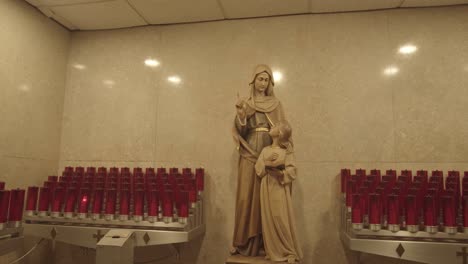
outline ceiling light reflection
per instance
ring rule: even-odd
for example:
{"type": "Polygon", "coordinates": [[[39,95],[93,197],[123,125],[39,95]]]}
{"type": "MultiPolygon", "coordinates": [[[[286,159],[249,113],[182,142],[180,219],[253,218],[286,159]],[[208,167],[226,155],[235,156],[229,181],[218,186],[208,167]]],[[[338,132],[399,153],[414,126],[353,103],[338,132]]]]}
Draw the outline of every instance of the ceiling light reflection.
{"type": "Polygon", "coordinates": [[[386,68],[385,68],[383,72],[385,75],[390,76],[397,74],[399,72],[399,68],[395,66],[390,66],[386,68]]]}
{"type": "Polygon", "coordinates": [[[172,83],[177,84],[179,84],[181,82],[181,78],[178,76],[169,76],[167,80],[172,83]]]}
{"type": "Polygon", "coordinates": [[[74,64],[73,66],[75,69],[82,70],[86,69],[86,66],[82,64],[74,64]]]}
{"type": "Polygon", "coordinates": [[[273,71],[273,78],[275,82],[280,82],[282,80],[283,76],[281,72],[277,71],[273,71]]]}
{"type": "Polygon", "coordinates": [[[18,89],[24,92],[26,92],[30,90],[30,87],[27,85],[25,84],[23,84],[19,86],[18,89]]]}
{"type": "Polygon", "coordinates": [[[115,85],[115,81],[111,80],[103,80],[103,84],[109,87],[113,87],[111,86],[115,85]]]}
{"type": "Polygon", "coordinates": [[[151,67],[156,67],[160,65],[159,61],[156,61],[158,60],[148,58],[148,60],[147,58],[144,62],[146,66],[151,67]]]}
{"type": "Polygon", "coordinates": [[[411,54],[417,51],[418,50],[417,46],[411,44],[407,44],[402,46],[399,48],[399,53],[402,54],[411,54]]]}

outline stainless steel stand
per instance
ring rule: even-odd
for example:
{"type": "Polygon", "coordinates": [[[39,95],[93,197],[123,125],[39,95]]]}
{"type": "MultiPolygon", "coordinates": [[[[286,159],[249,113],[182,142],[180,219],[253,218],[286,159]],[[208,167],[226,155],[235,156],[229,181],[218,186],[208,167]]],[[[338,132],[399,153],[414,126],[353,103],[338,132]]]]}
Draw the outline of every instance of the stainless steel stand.
{"type": "Polygon", "coordinates": [[[134,248],[160,245],[171,244],[177,249],[177,244],[190,241],[197,237],[202,236],[205,232],[205,226],[202,203],[200,200],[195,208],[184,223],[177,222],[165,223],[162,220],[154,222],[152,218],[144,221],[122,220],[117,219],[113,220],[99,219],[88,218],[82,219],[77,217],[69,218],[62,217],[26,216],[23,226],[25,235],[50,239],[54,244],[56,241],[78,246],[96,249],[96,264],[133,264],[134,248]]]}
{"type": "Polygon", "coordinates": [[[364,229],[358,230],[353,228],[350,219],[350,214],[344,204],[341,211],[342,215],[341,220],[341,239],[346,247],[354,251],[361,253],[367,253],[418,262],[434,264],[468,264],[468,235],[463,232],[450,233],[440,232],[432,233],[421,230],[416,232],[412,229],[399,231],[382,229],[378,231],[373,231],[369,229],[364,229]]]}
{"type": "Polygon", "coordinates": [[[0,231],[0,256],[16,250],[23,247],[23,228],[21,227],[17,227],[15,228],[8,228],[1,230],[0,231]]]}

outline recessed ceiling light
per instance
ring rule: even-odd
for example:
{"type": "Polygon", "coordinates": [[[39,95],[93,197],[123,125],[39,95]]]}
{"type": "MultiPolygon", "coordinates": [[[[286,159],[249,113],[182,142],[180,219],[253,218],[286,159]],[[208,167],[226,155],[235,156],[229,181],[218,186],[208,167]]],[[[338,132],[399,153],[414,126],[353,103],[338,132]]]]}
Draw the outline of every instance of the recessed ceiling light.
{"type": "Polygon", "coordinates": [[[181,82],[181,78],[177,76],[169,76],[167,80],[172,83],[179,84],[181,82]]]}
{"type": "Polygon", "coordinates": [[[385,68],[383,72],[384,72],[384,74],[389,76],[397,74],[399,72],[399,68],[395,66],[390,66],[386,68],[385,68]]]}
{"type": "Polygon", "coordinates": [[[282,73],[278,71],[274,71],[273,74],[273,78],[275,82],[279,82],[281,81],[283,77],[282,73]]]}
{"type": "Polygon", "coordinates": [[[404,54],[411,54],[417,51],[418,50],[417,46],[411,44],[407,44],[402,46],[399,48],[399,53],[404,54]]]}
{"type": "Polygon", "coordinates": [[[151,67],[156,67],[160,65],[159,61],[158,61],[154,59],[146,59],[144,62],[146,66],[151,67]]]}

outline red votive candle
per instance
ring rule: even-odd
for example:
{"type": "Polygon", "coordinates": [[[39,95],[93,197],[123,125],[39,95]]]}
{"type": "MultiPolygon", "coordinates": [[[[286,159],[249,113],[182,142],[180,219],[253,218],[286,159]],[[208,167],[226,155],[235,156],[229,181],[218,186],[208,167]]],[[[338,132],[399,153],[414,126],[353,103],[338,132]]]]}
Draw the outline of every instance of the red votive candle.
{"type": "Polygon", "coordinates": [[[48,181],[55,182],[59,181],[58,180],[58,176],[48,176],[48,181]]]}
{"type": "Polygon", "coordinates": [[[189,187],[189,191],[188,191],[190,206],[192,208],[196,208],[197,198],[197,194],[195,189],[191,187],[189,187]]]}
{"type": "Polygon", "coordinates": [[[28,188],[26,203],[26,207],[25,212],[27,216],[33,216],[36,209],[38,198],[39,188],[34,186],[28,188]]]}
{"type": "Polygon", "coordinates": [[[133,219],[138,222],[143,220],[143,215],[144,197],[144,190],[136,190],[134,193],[134,210],[133,219]]]}
{"type": "Polygon", "coordinates": [[[8,209],[10,201],[10,191],[6,190],[0,190],[0,230],[6,229],[7,227],[8,212],[9,210],[8,209]]]}
{"type": "Polygon", "coordinates": [[[186,225],[189,214],[189,204],[188,206],[189,201],[188,197],[188,193],[187,191],[183,191],[181,192],[180,193],[180,199],[178,211],[178,219],[179,223],[184,224],[186,225]]]}
{"type": "Polygon", "coordinates": [[[77,194],[77,190],[74,188],[70,188],[67,193],[66,196],[64,211],[64,217],[67,218],[72,218],[75,210],[76,200],[78,195],[77,194]]]}
{"type": "Polygon", "coordinates": [[[369,217],[370,229],[374,231],[379,231],[381,228],[381,199],[380,195],[376,193],[373,193],[369,195],[369,217]]]}
{"type": "Polygon", "coordinates": [[[457,214],[455,206],[455,198],[451,195],[446,195],[442,197],[443,204],[444,220],[445,232],[449,234],[453,234],[457,233],[456,214],[457,214]]]}
{"type": "Polygon", "coordinates": [[[99,188],[94,191],[94,192],[92,208],[92,219],[97,220],[95,219],[100,219],[100,215],[102,210],[102,205],[103,201],[104,191],[102,188],[99,188]]]}
{"type": "Polygon", "coordinates": [[[163,195],[163,220],[165,223],[169,223],[172,222],[173,214],[173,195],[171,191],[165,191],[163,195]]]}
{"type": "Polygon", "coordinates": [[[55,193],[53,197],[53,200],[51,204],[51,216],[54,217],[59,217],[61,212],[63,201],[64,203],[65,195],[65,189],[60,187],[55,189],[55,193]]]}
{"type": "Polygon", "coordinates": [[[360,201],[361,199],[360,194],[353,194],[352,197],[352,201],[351,220],[353,229],[357,230],[361,230],[363,227],[363,216],[362,207],[360,201]]]}
{"type": "Polygon", "coordinates": [[[38,215],[41,216],[47,216],[48,211],[49,209],[49,205],[51,197],[50,189],[47,187],[41,187],[40,190],[39,198],[38,211],[38,215]]]}
{"type": "Polygon", "coordinates": [[[198,168],[197,167],[195,176],[196,182],[197,190],[199,193],[199,194],[204,191],[204,175],[205,173],[203,168],[198,168]]]}
{"type": "Polygon", "coordinates": [[[388,196],[388,229],[393,232],[399,231],[400,229],[400,224],[399,211],[400,213],[399,204],[400,200],[398,195],[396,194],[391,194],[389,195],[388,196]]]}
{"type": "Polygon", "coordinates": [[[128,189],[126,190],[121,190],[120,193],[120,213],[119,218],[121,221],[125,221],[128,220],[130,205],[130,194],[128,189]]]}
{"type": "Polygon", "coordinates": [[[464,195],[463,198],[463,221],[464,233],[467,234],[468,232],[468,196],[466,195],[464,195]]]}
{"type": "Polygon", "coordinates": [[[346,205],[348,209],[348,212],[351,212],[352,205],[353,199],[352,201],[352,196],[355,192],[355,188],[356,184],[354,181],[350,180],[348,180],[346,190],[346,205]]]}
{"type": "Polygon", "coordinates": [[[109,189],[106,191],[105,214],[105,219],[108,220],[113,220],[114,218],[116,202],[116,189],[109,189]]]}
{"type": "Polygon", "coordinates": [[[346,184],[349,179],[350,179],[351,175],[351,173],[349,169],[342,169],[341,172],[341,191],[344,195],[346,192],[346,184]]]}
{"type": "Polygon", "coordinates": [[[90,194],[89,189],[81,189],[79,200],[78,217],[81,219],[83,219],[87,217],[87,215],[90,199],[90,194]]]}
{"type": "Polygon", "coordinates": [[[159,205],[158,192],[155,190],[151,190],[147,196],[148,212],[148,221],[154,223],[152,222],[156,222],[158,218],[159,205]]]}
{"type": "Polygon", "coordinates": [[[25,190],[21,189],[15,189],[10,191],[10,199],[9,212],[8,221],[10,226],[15,228],[20,226],[21,225],[22,215],[23,214],[25,190]]]}
{"type": "Polygon", "coordinates": [[[426,228],[426,232],[433,233],[437,233],[438,230],[437,225],[437,218],[436,201],[437,203],[435,196],[431,195],[426,195],[424,201],[424,217],[426,228]]]}
{"type": "Polygon", "coordinates": [[[405,216],[406,220],[406,226],[408,231],[413,232],[417,232],[418,230],[418,220],[417,201],[416,196],[412,194],[410,194],[406,196],[406,212],[405,216]]]}
{"type": "Polygon", "coordinates": [[[0,190],[4,190],[5,188],[5,182],[0,181],[0,190]]]}

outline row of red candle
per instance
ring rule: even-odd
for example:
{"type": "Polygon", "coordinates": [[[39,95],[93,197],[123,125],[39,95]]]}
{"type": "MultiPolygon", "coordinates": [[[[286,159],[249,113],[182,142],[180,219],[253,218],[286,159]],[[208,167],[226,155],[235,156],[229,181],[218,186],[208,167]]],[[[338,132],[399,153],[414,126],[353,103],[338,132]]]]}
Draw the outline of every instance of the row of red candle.
{"type": "Polygon", "coordinates": [[[350,176],[350,171],[346,169],[342,171],[342,179],[349,179],[346,183],[346,203],[349,209],[353,208],[352,213],[353,220],[359,228],[361,225],[357,222],[365,220],[368,216],[371,227],[379,222],[385,222],[387,219],[381,220],[388,217],[388,226],[398,230],[401,224],[406,224],[411,227],[417,219],[424,219],[420,216],[424,213],[429,219],[419,221],[429,226],[434,226],[433,223],[437,221],[432,219],[443,219],[438,222],[444,222],[445,226],[452,227],[456,226],[457,217],[463,208],[461,207],[460,202],[459,173],[455,171],[449,172],[446,182],[446,189],[443,188],[443,177],[441,171],[434,171],[428,183],[426,171],[418,171],[418,175],[413,178],[411,176],[411,171],[403,171],[400,177],[396,178],[396,172],[391,170],[387,171],[387,175],[380,177],[380,171],[376,170],[371,171],[371,175],[365,175],[365,170],[357,170],[355,175],[350,176]],[[425,206],[425,200],[434,202],[435,208],[425,206]],[[379,210],[377,212],[376,205],[379,210]],[[402,223],[401,219],[405,219],[402,223]]]}
{"type": "MultiPolygon", "coordinates": [[[[378,182],[386,178],[397,180],[397,179],[401,179],[406,181],[410,183],[414,181],[418,182],[429,182],[433,179],[437,179],[437,181],[441,183],[443,188],[444,180],[443,172],[437,170],[432,172],[432,178],[428,181],[428,171],[420,170],[416,172],[416,176],[412,177],[412,171],[408,170],[402,170],[400,176],[397,177],[397,173],[396,170],[387,170],[385,175],[381,176],[380,170],[371,170],[370,174],[366,174],[366,170],[362,169],[357,169],[355,175],[351,175],[351,171],[348,169],[341,169],[341,192],[344,193],[346,192],[346,182],[352,178],[354,179],[359,183],[365,182],[368,177],[372,177],[376,178],[378,182]]],[[[445,182],[450,184],[456,182],[460,183],[460,171],[449,171],[446,177],[447,181],[445,182]]],[[[464,176],[462,180],[462,192],[468,189],[468,171],[464,171],[464,176]]]]}
{"type": "MultiPolygon", "coordinates": [[[[134,175],[139,174],[143,174],[143,169],[138,167],[133,168],[132,173],[129,167],[125,167],[119,169],[115,167],[109,168],[109,172],[106,167],[99,167],[96,171],[95,167],[86,167],[86,171],[84,167],[75,167],[77,168],[69,167],[65,167],[63,173],[67,175],[82,175],[89,174],[87,175],[104,174],[132,174],[134,175]]],[[[167,173],[166,168],[157,168],[155,171],[155,168],[146,168],[144,174],[156,174],[167,173]]],[[[179,168],[169,168],[168,174],[175,174],[179,173],[179,168]]],[[[191,174],[192,172],[191,168],[183,168],[181,174],[191,174]]],[[[194,174],[200,173],[204,173],[204,168],[197,168],[194,174]]]]}
{"type": "Polygon", "coordinates": [[[175,216],[179,218],[184,218],[188,217],[190,207],[194,207],[197,202],[197,195],[195,191],[166,191],[160,192],[156,190],[146,191],[142,190],[138,190],[133,193],[127,190],[118,191],[115,189],[97,189],[93,191],[86,189],[70,189],[56,188],[53,195],[48,187],[41,187],[39,192],[39,187],[29,187],[28,191],[26,211],[27,215],[34,215],[36,210],[35,201],[39,200],[37,211],[39,216],[47,217],[45,216],[72,218],[74,217],[112,220],[118,215],[121,220],[128,220],[129,216],[133,216],[133,220],[139,221],[143,220],[143,216],[147,214],[149,221],[156,221],[159,217],[170,218],[175,216]]]}
{"type": "MultiPolygon", "coordinates": [[[[62,177],[60,177],[60,182],[76,182],[81,187],[82,183],[94,188],[96,184],[104,183],[105,184],[104,188],[108,188],[112,182],[116,183],[119,186],[114,186],[115,188],[119,188],[121,183],[127,183],[131,185],[133,190],[133,185],[141,184],[156,183],[160,185],[165,184],[190,184],[193,180],[197,190],[198,191],[203,191],[204,187],[204,169],[200,168],[197,168],[194,176],[190,168],[184,168],[182,174],[179,174],[177,168],[171,168],[169,174],[165,173],[165,168],[158,168],[157,174],[155,173],[153,168],[147,168],[144,175],[140,168],[134,168],[133,178],[128,168],[122,168],[120,173],[111,170],[109,174],[98,172],[97,176],[94,172],[84,175],[80,173],[72,175],[69,171],[65,170],[62,177]]],[[[57,176],[50,176],[48,181],[52,182],[57,181],[57,176]]]]}
{"type": "Polygon", "coordinates": [[[5,190],[5,183],[0,181],[0,230],[10,227],[18,227],[22,220],[24,202],[25,190],[21,189],[5,190]]]}
{"type": "Polygon", "coordinates": [[[421,227],[425,227],[427,232],[437,232],[440,228],[444,228],[445,232],[454,233],[458,232],[460,227],[468,228],[468,196],[463,196],[462,209],[458,211],[454,197],[450,195],[443,195],[438,199],[433,195],[427,195],[421,200],[415,195],[407,195],[401,204],[401,196],[394,194],[389,195],[385,201],[379,193],[371,193],[371,195],[353,194],[353,201],[351,213],[351,221],[356,228],[359,229],[368,224],[372,230],[380,230],[381,226],[388,226],[388,230],[397,231],[405,227],[409,231],[414,232],[419,231],[421,227]],[[386,203],[386,210],[382,209],[386,203]]]}

